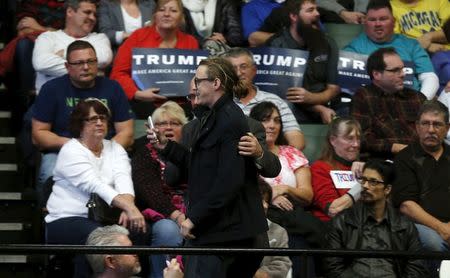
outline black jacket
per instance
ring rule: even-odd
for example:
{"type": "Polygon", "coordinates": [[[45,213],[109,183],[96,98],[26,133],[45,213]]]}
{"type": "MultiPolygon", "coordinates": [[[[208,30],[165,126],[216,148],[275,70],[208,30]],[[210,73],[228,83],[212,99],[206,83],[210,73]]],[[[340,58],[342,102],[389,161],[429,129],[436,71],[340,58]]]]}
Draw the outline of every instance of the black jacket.
{"type": "Polygon", "coordinates": [[[162,153],[183,170],[187,164],[188,189],[187,216],[195,225],[192,232],[197,238],[190,243],[194,245],[212,244],[252,238],[267,231],[267,224],[257,183],[257,171],[253,159],[239,155],[237,146],[240,138],[249,130],[246,118],[240,108],[235,104],[230,96],[224,95],[215,104],[209,113],[201,119],[201,126],[194,138],[194,141],[189,149],[170,141],[162,153]]]}
{"type": "MultiPolygon", "coordinates": [[[[278,157],[267,149],[266,141],[265,130],[261,123],[249,117],[246,117],[249,126],[250,132],[252,132],[257,139],[263,150],[263,157],[257,161],[259,166],[258,171],[261,176],[271,178],[278,176],[281,170],[281,165],[278,157]]],[[[183,126],[182,135],[182,142],[183,146],[192,147],[189,145],[194,143],[194,136],[199,132],[200,124],[200,120],[197,118],[192,120],[183,126]]]]}
{"type": "MultiPolygon", "coordinates": [[[[360,249],[359,245],[361,245],[362,233],[364,203],[356,203],[353,207],[346,210],[332,219],[330,229],[326,236],[327,247],[331,249],[360,249]]],[[[419,236],[414,224],[389,204],[387,204],[389,225],[391,229],[391,242],[393,251],[405,251],[418,252],[423,249],[419,241],[419,236]]],[[[409,260],[394,259],[394,267],[397,277],[428,277],[428,273],[422,260],[413,259],[409,260]]],[[[352,258],[334,257],[328,257],[324,259],[327,275],[327,277],[354,277],[349,268],[352,262],[352,258]]]]}

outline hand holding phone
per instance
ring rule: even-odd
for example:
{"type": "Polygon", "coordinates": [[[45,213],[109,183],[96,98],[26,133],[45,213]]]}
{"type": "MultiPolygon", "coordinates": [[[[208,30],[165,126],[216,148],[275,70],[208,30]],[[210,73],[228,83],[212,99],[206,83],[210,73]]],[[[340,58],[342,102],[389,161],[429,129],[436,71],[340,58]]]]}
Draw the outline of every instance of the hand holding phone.
{"type": "Polygon", "coordinates": [[[154,130],[155,127],[151,116],[149,116],[148,119],[148,125],[149,129],[147,137],[153,145],[155,143],[159,143],[159,140],[155,131],[154,130]]]}
{"type": "Polygon", "coordinates": [[[153,132],[154,127],[153,120],[152,122],[152,118],[150,115],[148,118],[148,124],[150,128],[150,130],[151,128],[153,132]]]}

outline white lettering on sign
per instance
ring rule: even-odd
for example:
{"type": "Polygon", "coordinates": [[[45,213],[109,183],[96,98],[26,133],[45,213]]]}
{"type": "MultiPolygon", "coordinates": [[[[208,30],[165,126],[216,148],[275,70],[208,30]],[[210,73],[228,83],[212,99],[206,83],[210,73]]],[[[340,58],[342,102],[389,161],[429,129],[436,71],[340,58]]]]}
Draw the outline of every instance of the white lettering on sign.
{"type": "Polygon", "coordinates": [[[254,60],[257,65],[264,65],[268,66],[275,65],[273,66],[294,67],[298,67],[306,64],[306,62],[307,62],[305,58],[289,56],[273,55],[263,54],[265,55],[255,54],[254,55],[254,60]]]}
{"type": "Polygon", "coordinates": [[[200,61],[207,58],[206,56],[181,55],[165,55],[149,54],[147,55],[133,55],[132,58],[135,62],[135,64],[139,66],[145,62],[147,66],[148,65],[199,65],[200,61]]]}

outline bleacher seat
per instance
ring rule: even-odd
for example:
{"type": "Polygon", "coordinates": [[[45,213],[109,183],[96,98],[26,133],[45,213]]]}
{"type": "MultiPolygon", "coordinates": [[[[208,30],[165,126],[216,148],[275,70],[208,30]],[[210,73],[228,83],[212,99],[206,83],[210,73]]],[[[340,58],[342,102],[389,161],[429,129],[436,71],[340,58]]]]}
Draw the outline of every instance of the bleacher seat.
{"type": "Polygon", "coordinates": [[[323,147],[325,142],[325,138],[328,130],[328,125],[318,124],[302,124],[301,127],[305,138],[306,144],[306,148],[302,151],[308,159],[310,164],[319,158],[323,147]]]}
{"type": "Polygon", "coordinates": [[[347,24],[329,23],[325,23],[325,29],[327,34],[333,38],[336,42],[339,49],[341,49],[347,45],[351,40],[357,36],[363,31],[363,26],[365,25],[359,24],[347,24]]]}

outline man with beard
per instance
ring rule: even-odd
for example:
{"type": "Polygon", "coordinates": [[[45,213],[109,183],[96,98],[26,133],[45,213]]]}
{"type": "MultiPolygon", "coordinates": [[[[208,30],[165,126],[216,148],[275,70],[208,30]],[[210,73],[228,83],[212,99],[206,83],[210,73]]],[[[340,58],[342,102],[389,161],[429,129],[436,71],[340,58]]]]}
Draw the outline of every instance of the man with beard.
{"type": "MultiPolygon", "coordinates": [[[[141,270],[141,266],[137,255],[133,254],[87,254],[86,257],[90,264],[94,274],[93,277],[100,278],[128,278],[138,274],[141,270]]],[[[118,225],[113,225],[111,226],[107,226],[96,228],[89,236],[86,242],[86,245],[95,246],[132,246],[132,241],[128,238],[129,233],[127,229],[118,225]]]]}
{"type": "Polygon", "coordinates": [[[404,64],[397,53],[394,48],[380,48],[371,54],[368,59],[366,64],[367,72],[371,79],[372,83],[364,87],[360,87],[354,95],[351,108],[353,117],[360,122],[362,130],[361,152],[372,157],[376,157],[386,159],[390,159],[401,150],[414,141],[417,136],[414,124],[417,112],[426,98],[423,94],[414,90],[404,87],[404,64]]]}
{"type": "Polygon", "coordinates": [[[319,122],[330,123],[336,112],[328,107],[328,103],[338,95],[340,89],[336,82],[337,76],[338,49],[334,40],[320,31],[319,26],[320,15],[314,0],[290,0],[286,3],[286,7],[289,12],[290,25],[270,38],[266,45],[272,47],[298,49],[309,51],[309,55],[305,75],[304,73],[303,87],[295,87],[289,88],[286,95],[296,118],[299,123],[308,122],[319,122]]]}
{"type": "Polygon", "coordinates": [[[389,0],[371,0],[367,7],[367,14],[364,26],[364,31],[347,45],[343,50],[362,54],[369,55],[374,51],[383,47],[394,47],[403,61],[412,63],[414,66],[413,89],[422,92],[428,99],[432,99],[435,95],[439,87],[439,81],[437,76],[434,71],[430,58],[424,49],[422,48],[417,40],[409,38],[404,35],[394,33],[395,19],[392,12],[392,8],[389,0]]]}
{"type": "MultiPolygon", "coordinates": [[[[414,224],[390,205],[387,200],[395,174],[392,162],[377,160],[370,160],[364,166],[362,176],[357,179],[362,187],[361,197],[360,201],[352,207],[342,212],[332,219],[326,242],[328,248],[352,250],[352,249],[418,252],[422,249],[414,224]]],[[[423,261],[415,259],[367,258],[326,257],[324,263],[328,277],[428,277],[423,261]]]]}
{"type": "Polygon", "coordinates": [[[419,139],[400,152],[395,159],[395,165],[397,177],[393,185],[393,202],[395,206],[399,206],[402,213],[411,218],[416,224],[421,241],[425,249],[433,251],[449,251],[450,235],[450,194],[449,190],[450,178],[450,147],[444,143],[444,139],[449,129],[449,111],[442,103],[435,101],[428,101],[419,110],[416,128],[419,139]]]}

